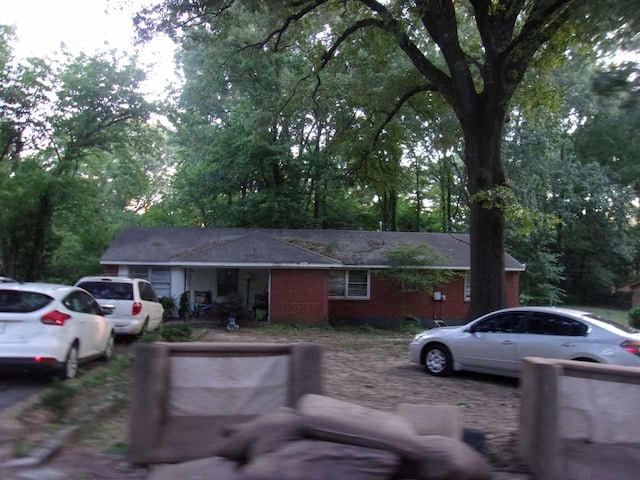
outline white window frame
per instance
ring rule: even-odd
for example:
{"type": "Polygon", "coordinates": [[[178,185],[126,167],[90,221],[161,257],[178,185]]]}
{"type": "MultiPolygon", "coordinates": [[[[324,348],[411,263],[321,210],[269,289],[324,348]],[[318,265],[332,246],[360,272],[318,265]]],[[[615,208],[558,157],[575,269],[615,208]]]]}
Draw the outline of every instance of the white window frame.
{"type": "MultiPolygon", "coordinates": [[[[343,273],[344,277],[344,288],[343,295],[332,295],[329,292],[329,298],[332,299],[357,300],[370,300],[371,278],[369,270],[350,269],[352,270],[333,270],[329,272],[330,274],[343,273]],[[350,273],[348,272],[366,273],[366,296],[353,295],[349,295],[350,273]]],[[[358,285],[362,285],[360,282],[358,285]]]]}
{"type": "Polygon", "coordinates": [[[470,272],[465,272],[464,279],[464,301],[466,302],[470,302],[471,300],[471,276],[470,272]]]}
{"type": "Polygon", "coordinates": [[[146,280],[151,283],[157,296],[160,297],[167,296],[171,296],[171,271],[170,267],[161,267],[145,266],[133,265],[129,267],[129,275],[133,278],[140,278],[146,280]],[[142,275],[142,269],[146,270],[146,274],[142,275]],[[140,272],[135,272],[136,269],[140,272]]]}

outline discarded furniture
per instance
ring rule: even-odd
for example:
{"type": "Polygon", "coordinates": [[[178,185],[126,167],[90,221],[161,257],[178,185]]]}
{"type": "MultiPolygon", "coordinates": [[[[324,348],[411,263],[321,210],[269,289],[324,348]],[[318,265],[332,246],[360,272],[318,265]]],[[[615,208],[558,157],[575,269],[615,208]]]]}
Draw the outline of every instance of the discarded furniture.
{"type": "Polygon", "coordinates": [[[524,359],[522,374],[520,381],[521,396],[519,452],[536,478],[548,480],[599,479],[613,478],[617,480],[636,479],[640,470],[640,417],[636,408],[640,403],[640,368],[608,365],[585,362],[565,361],[530,357],[524,359]]]}
{"type": "Polygon", "coordinates": [[[196,479],[209,478],[228,480],[323,480],[327,479],[348,480],[416,479],[421,480],[488,480],[490,475],[487,460],[460,439],[462,432],[458,408],[448,406],[400,405],[396,413],[381,411],[324,396],[311,394],[301,398],[296,409],[281,409],[230,428],[214,455],[207,458],[154,467],[150,480],[196,479]]]}
{"type": "Polygon", "coordinates": [[[157,343],[136,345],[135,354],[135,383],[132,401],[128,458],[134,463],[152,465],[151,480],[161,480],[214,478],[218,480],[306,480],[345,479],[489,480],[488,462],[481,454],[462,441],[463,431],[459,408],[452,406],[399,405],[396,412],[381,411],[321,395],[320,346],[305,344],[245,344],[222,343],[157,343]]]}
{"type": "Polygon", "coordinates": [[[217,450],[217,440],[221,439],[226,428],[273,411],[280,407],[293,407],[302,396],[309,393],[321,393],[320,362],[320,346],[310,344],[216,343],[156,343],[136,345],[134,373],[135,379],[130,418],[128,457],[132,463],[147,464],[183,461],[210,456],[217,450]]]}

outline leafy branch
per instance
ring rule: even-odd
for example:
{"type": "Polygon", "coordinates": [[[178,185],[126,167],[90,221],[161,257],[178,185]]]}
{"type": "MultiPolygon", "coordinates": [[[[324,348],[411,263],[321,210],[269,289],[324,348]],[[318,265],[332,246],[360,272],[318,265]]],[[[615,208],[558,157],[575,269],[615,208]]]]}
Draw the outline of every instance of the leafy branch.
{"type": "Polygon", "coordinates": [[[458,277],[459,273],[449,269],[441,268],[449,259],[425,245],[403,245],[385,254],[391,265],[391,268],[380,271],[377,275],[400,287],[401,291],[406,293],[419,291],[433,294],[436,288],[449,282],[458,277]]]}
{"type": "Polygon", "coordinates": [[[498,186],[491,189],[483,190],[471,196],[471,201],[481,204],[484,209],[497,209],[503,211],[506,221],[516,225],[519,235],[527,235],[543,225],[551,229],[557,226],[561,221],[556,215],[530,209],[522,205],[514,192],[510,187],[504,186],[498,186]]]}

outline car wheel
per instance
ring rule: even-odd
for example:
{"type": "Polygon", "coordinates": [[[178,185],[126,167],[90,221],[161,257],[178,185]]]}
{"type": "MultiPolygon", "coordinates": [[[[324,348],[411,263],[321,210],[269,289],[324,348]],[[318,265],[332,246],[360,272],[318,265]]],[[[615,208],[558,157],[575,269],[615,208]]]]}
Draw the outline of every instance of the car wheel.
{"type": "Polygon", "coordinates": [[[107,362],[111,360],[113,358],[115,351],[115,338],[113,334],[110,334],[106,344],[102,358],[102,360],[107,362]]]}
{"type": "Polygon", "coordinates": [[[60,375],[62,379],[70,379],[74,378],[77,374],[78,368],[78,349],[77,344],[74,343],[70,348],[65,361],[62,368],[60,375]]]}
{"type": "Polygon", "coordinates": [[[434,344],[427,347],[424,357],[424,363],[428,372],[432,375],[437,376],[447,376],[451,374],[453,367],[452,358],[448,349],[444,346],[440,344],[434,344]]]}

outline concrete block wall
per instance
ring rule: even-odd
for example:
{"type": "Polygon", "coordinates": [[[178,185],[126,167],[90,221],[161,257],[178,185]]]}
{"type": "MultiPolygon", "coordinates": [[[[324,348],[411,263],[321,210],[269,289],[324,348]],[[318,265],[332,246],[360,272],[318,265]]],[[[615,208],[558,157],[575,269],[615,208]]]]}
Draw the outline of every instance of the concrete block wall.
{"type": "Polygon", "coordinates": [[[638,478],[640,467],[640,419],[636,409],[640,402],[640,368],[536,358],[525,358],[521,380],[520,440],[519,445],[520,454],[537,478],[548,480],[610,479],[623,480],[638,478]]]}

